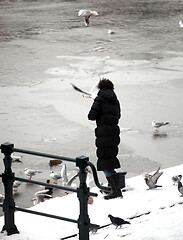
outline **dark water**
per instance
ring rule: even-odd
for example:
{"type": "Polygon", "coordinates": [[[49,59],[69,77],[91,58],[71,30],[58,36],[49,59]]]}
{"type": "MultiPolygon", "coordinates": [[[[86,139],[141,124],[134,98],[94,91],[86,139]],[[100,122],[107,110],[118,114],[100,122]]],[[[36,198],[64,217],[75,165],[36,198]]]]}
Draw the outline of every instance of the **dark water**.
{"type": "MultiPolygon", "coordinates": [[[[56,56],[79,56],[83,57],[94,56],[103,57],[110,56],[116,59],[125,60],[145,60],[162,59],[168,57],[173,57],[182,52],[183,48],[183,32],[179,27],[178,23],[183,17],[183,0],[177,0],[172,1],[164,0],[116,0],[110,1],[106,0],[76,1],[54,1],[42,0],[36,1],[24,0],[5,1],[0,1],[0,87],[23,86],[28,86],[35,83],[43,82],[50,77],[45,73],[47,69],[57,66],[57,61],[56,56]],[[89,27],[85,28],[82,18],[77,16],[79,9],[90,9],[95,10],[100,14],[96,17],[91,17],[89,27]],[[116,34],[110,35],[107,33],[108,29],[114,30],[116,34]]],[[[60,119],[50,107],[39,108],[39,103],[36,108],[28,104],[22,108],[25,119],[36,119],[39,124],[33,128],[30,135],[28,126],[24,125],[24,137],[27,137],[25,142],[23,136],[19,137],[18,143],[24,146],[28,144],[38,150],[59,154],[61,149],[63,154],[69,155],[71,150],[73,156],[77,156],[78,151],[87,154],[94,154],[94,146],[90,146],[91,142],[87,137],[86,132],[82,132],[82,127],[77,125],[77,131],[72,124],[68,127],[73,128],[73,134],[72,139],[68,140],[67,129],[67,123],[65,119],[60,119]],[[46,131],[51,133],[56,128],[62,128],[62,132],[57,131],[69,142],[60,147],[59,142],[53,142],[49,143],[37,142],[37,137],[41,131],[42,134],[48,126],[42,121],[47,117],[51,122],[53,126],[46,131]],[[78,139],[81,139],[85,145],[79,144],[78,139]]],[[[17,174],[21,176],[22,172],[25,167],[42,168],[46,173],[37,178],[45,181],[50,170],[48,167],[48,161],[40,159],[39,160],[26,157],[29,161],[25,162],[21,165],[14,164],[13,166],[17,174]]],[[[18,123],[17,109],[21,106],[16,106],[11,109],[11,114],[6,117],[6,112],[0,112],[1,122],[10,121],[9,117],[18,130],[11,131],[12,136],[7,136],[8,140],[17,137],[22,128],[18,123]]],[[[40,188],[33,188],[27,184],[23,188],[16,200],[25,206],[30,206],[32,194],[40,188]],[[24,201],[21,201],[23,195],[24,201]]],[[[14,97],[8,98],[7,101],[16,102],[16,93],[14,97]]],[[[5,137],[2,132],[0,140],[4,141],[5,137]]],[[[95,74],[95,71],[88,70],[90,74],[95,74]]],[[[131,145],[141,145],[138,141],[131,145]]],[[[98,69],[99,74],[104,74],[102,70],[98,69]]],[[[160,138],[154,136],[155,141],[160,138]]],[[[178,145],[182,141],[179,138],[178,145]]],[[[152,154],[157,154],[153,150],[152,154]]],[[[134,165],[130,167],[134,170],[134,165]]],[[[7,104],[6,100],[2,103],[7,104]]],[[[172,137],[171,142],[175,141],[172,137]]],[[[164,138],[166,141],[166,132],[164,138]]],[[[164,147],[166,149],[166,143],[164,147]]]]}

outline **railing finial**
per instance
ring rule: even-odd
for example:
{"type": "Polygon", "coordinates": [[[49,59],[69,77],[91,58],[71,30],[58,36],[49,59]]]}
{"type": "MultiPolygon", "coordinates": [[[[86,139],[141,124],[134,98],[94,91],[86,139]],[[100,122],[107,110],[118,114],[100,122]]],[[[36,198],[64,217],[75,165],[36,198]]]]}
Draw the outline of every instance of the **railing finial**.
{"type": "Polygon", "coordinates": [[[12,144],[7,142],[3,144],[1,144],[1,154],[2,152],[5,156],[3,160],[4,162],[5,167],[5,171],[3,172],[7,173],[11,173],[12,172],[11,168],[12,160],[11,155],[13,152],[14,144],[12,144]]]}
{"type": "Polygon", "coordinates": [[[13,188],[14,174],[11,169],[12,160],[11,155],[12,154],[14,145],[8,142],[1,145],[1,151],[5,156],[3,160],[4,161],[5,169],[4,173],[2,175],[2,180],[4,185],[5,191],[5,197],[3,205],[3,209],[4,213],[5,223],[3,227],[2,232],[6,230],[8,235],[14,234],[19,232],[14,222],[14,218],[15,204],[13,197],[13,188]]]}

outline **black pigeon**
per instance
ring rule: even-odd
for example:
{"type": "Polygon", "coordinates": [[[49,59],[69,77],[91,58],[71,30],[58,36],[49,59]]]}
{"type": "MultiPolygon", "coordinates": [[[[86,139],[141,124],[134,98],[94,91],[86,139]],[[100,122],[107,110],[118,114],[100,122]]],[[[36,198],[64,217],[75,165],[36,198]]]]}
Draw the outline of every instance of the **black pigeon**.
{"type": "Polygon", "coordinates": [[[181,182],[180,181],[179,179],[178,184],[178,191],[181,193],[181,197],[183,197],[183,187],[181,182]]]}
{"type": "Polygon", "coordinates": [[[94,224],[90,226],[89,231],[93,232],[91,233],[96,233],[100,227],[99,225],[94,225],[94,224]]]}
{"type": "Polygon", "coordinates": [[[130,224],[130,222],[126,221],[121,218],[117,217],[113,217],[113,216],[109,214],[108,216],[110,219],[112,223],[112,224],[116,226],[116,228],[120,227],[121,229],[122,225],[126,224],[130,224]]]}

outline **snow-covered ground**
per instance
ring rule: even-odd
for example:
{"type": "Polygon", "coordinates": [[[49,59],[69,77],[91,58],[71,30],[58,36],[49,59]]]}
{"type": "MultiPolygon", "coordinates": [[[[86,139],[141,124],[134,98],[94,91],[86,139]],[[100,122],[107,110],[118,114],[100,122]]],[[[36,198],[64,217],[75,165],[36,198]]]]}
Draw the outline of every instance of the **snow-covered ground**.
{"type": "MultiPolygon", "coordinates": [[[[163,173],[158,182],[163,187],[152,190],[147,190],[148,188],[141,175],[126,180],[126,190],[123,194],[123,199],[104,200],[102,195],[97,188],[90,189],[93,192],[97,192],[99,196],[94,198],[94,203],[88,206],[89,215],[91,223],[101,225],[109,224],[110,220],[108,214],[130,221],[131,225],[125,225],[121,228],[116,229],[115,225],[108,225],[110,226],[98,230],[97,233],[90,233],[90,240],[100,240],[104,239],[109,240],[117,240],[123,237],[127,240],[132,240],[136,239],[145,240],[160,240],[169,239],[176,240],[183,239],[182,217],[183,213],[183,199],[180,195],[177,185],[173,185],[172,176],[182,174],[183,172],[183,164],[175,167],[164,169],[163,173]]],[[[15,216],[15,222],[20,234],[18,234],[7,236],[6,232],[0,234],[0,239],[17,240],[38,240],[42,239],[47,240],[55,240],[78,233],[77,224],[67,222],[16,211],[15,216]]],[[[40,211],[47,213],[53,214],[67,218],[78,219],[79,213],[79,204],[76,193],[62,197],[58,197],[39,204],[30,209],[40,211]]],[[[0,228],[2,228],[4,224],[4,218],[0,217],[0,228]]],[[[72,240],[78,239],[78,236],[71,238],[72,240]]]]}

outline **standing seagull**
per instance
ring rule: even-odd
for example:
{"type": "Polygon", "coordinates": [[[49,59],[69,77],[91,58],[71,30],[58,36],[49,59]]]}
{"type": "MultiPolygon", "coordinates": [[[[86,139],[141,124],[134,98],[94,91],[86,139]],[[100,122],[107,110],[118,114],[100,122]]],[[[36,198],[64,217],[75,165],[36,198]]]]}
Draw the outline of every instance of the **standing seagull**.
{"type": "Polygon", "coordinates": [[[87,98],[91,98],[95,99],[97,95],[99,90],[98,86],[98,82],[93,86],[92,87],[89,91],[89,92],[84,91],[79,88],[75,85],[71,83],[72,87],[77,91],[82,93],[82,96],[87,98]]]}
{"type": "Polygon", "coordinates": [[[89,25],[89,18],[92,16],[96,16],[99,14],[95,11],[87,10],[81,9],[83,10],[79,10],[78,15],[78,16],[82,16],[84,21],[85,26],[88,27],[89,25]]]}
{"type": "Polygon", "coordinates": [[[37,174],[42,172],[38,170],[33,170],[26,168],[25,167],[24,172],[25,175],[30,177],[29,180],[31,180],[32,176],[33,176],[37,174]]]}
{"type": "Polygon", "coordinates": [[[54,183],[57,184],[57,182],[60,178],[61,180],[61,175],[56,173],[53,171],[50,172],[50,176],[54,181],[55,179],[54,183]]]}
{"type": "Polygon", "coordinates": [[[64,164],[61,169],[61,173],[62,181],[63,185],[66,185],[68,181],[67,171],[66,164],[64,164]]]}
{"type": "Polygon", "coordinates": [[[120,227],[121,229],[122,225],[127,224],[132,224],[129,222],[124,220],[124,219],[117,217],[113,217],[113,216],[109,214],[108,216],[110,219],[112,223],[112,224],[116,226],[116,228],[120,227]]]}
{"type": "Polygon", "coordinates": [[[159,172],[160,168],[161,167],[159,167],[156,172],[152,175],[149,175],[151,174],[146,175],[144,179],[149,188],[149,189],[153,189],[158,187],[162,187],[163,186],[157,185],[156,184],[159,178],[163,173],[164,172],[159,172]]]}
{"type": "Polygon", "coordinates": [[[181,193],[181,197],[183,197],[183,187],[181,181],[179,179],[178,184],[178,191],[181,193]]]}
{"type": "Polygon", "coordinates": [[[170,123],[168,122],[162,122],[152,121],[152,126],[156,129],[157,129],[170,123]]]}

